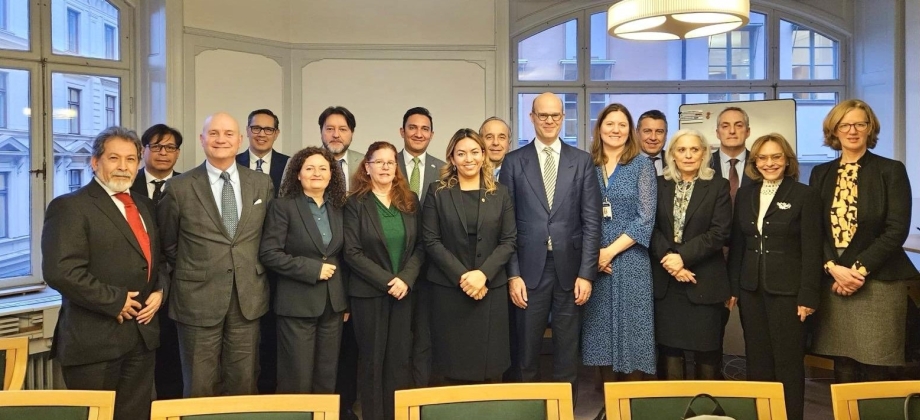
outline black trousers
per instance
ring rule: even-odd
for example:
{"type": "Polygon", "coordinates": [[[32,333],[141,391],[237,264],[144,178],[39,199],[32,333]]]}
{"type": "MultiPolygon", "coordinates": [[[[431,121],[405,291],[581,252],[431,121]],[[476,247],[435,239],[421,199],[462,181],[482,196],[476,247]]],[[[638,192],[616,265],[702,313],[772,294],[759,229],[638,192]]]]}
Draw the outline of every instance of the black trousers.
{"type": "Polygon", "coordinates": [[[362,419],[367,420],[392,420],[395,414],[394,391],[411,387],[410,357],[412,338],[412,307],[411,294],[400,300],[387,296],[368,298],[351,297],[352,313],[359,351],[359,383],[361,387],[362,419]]]}
{"type": "Polygon", "coordinates": [[[343,312],[334,312],[328,298],[325,310],[320,316],[312,318],[277,316],[278,345],[277,356],[278,365],[277,388],[278,392],[284,394],[310,393],[315,394],[334,394],[343,323],[343,312]]]}
{"type": "Polygon", "coordinates": [[[804,324],[797,315],[797,296],[774,296],[761,290],[754,292],[741,290],[738,303],[745,340],[747,379],[753,381],[777,381],[783,384],[788,420],[803,420],[804,406],[804,379],[805,333],[804,324]]]}
{"type": "Polygon", "coordinates": [[[270,289],[270,294],[269,311],[260,318],[259,363],[257,377],[257,386],[259,394],[272,394],[276,393],[277,383],[278,362],[276,358],[278,344],[277,339],[277,331],[276,327],[277,323],[276,316],[274,312],[274,303],[277,280],[277,275],[273,272],[269,271],[267,277],[270,289]]]}
{"type": "Polygon", "coordinates": [[[412,298],[413,307],[412,322],[412,348],[410,357],[412,373],[412,385],[417,388],[429,387],[432,367],[432,347],[430,329],[430,304],[429,289],[431,285],[419,278],[416,282],[416,291],[406,298],[412,298]]]}
{"type": "Polygon", "coordinates": [[[340,412],[344,413],[353,409],[354,405],[357,399],[358,347],[354,329],[353,312],[351,317],[348,321],[344,323],[342,334],[338,363],[336,387],[335,393],[340,395],[340,412]]]}
{"type": "Polygon", "coordinates": [[[160,347],[156,348],[155,367],[154,371],[155,377],[156,399],[161,400],[182,398],[183,392],[183,383],[176,322],[167,316],[168,308],[165,301],[159,310],[160,336],[160,347]]]}
{"type": "Polygon", "coordinates": [[[527,289],[528,300],[526,309],[515,308],[519,339],[521,381],[526,382],[537,382],[539,374],[539,360],[543,337],[551,313],[552,317],[553,367],[553,381],[572,383],[573,391],[576,395],[577,373],[579,362],[578,348],[580,341],[581,319],[581,307],[575,305],[574,291],[562,288],[556,275],[553,255],[549,252],[542,277],[536,289],[527,289]]]}
{"type": "Polygon", "coordinates": [[[138,335],[138,344],[127,354],[117,359],[89,364],[72,366],[62,366],[62,372],[66,388],[73,390],[103,390],[116,391],[114,415],[114,420],[133,420],[150,418],[150,410],[154,378],[155,350],[147,350],[143,341],[138,335]]]}

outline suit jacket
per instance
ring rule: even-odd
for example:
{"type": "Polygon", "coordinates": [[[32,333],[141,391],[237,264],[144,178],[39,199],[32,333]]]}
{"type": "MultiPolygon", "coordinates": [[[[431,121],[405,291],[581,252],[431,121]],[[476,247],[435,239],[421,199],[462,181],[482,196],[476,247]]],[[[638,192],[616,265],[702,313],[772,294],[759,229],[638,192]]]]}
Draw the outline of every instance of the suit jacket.
{"type": "MultiPolygon", "coordinates": [[[[285,168],[290,157],[273,149],[272,152],[272,158],[270,164],[270,171],[269,175],[273,185],[276,198],[279,191],[285,168]]],[[[250,152],[247,148],[247,150],[237,155],[236,160],[238,164],[248,168],[250,167],[250,152]]]]}
{"type": "Polygon", "coordinates": [[[815,190],[790,178],[786,178],[779,187],[765,214],[761,232],[757,229],[762,181],[739,189],[737,193],[729,259],[729,268],[733,296],[739,296],[739,289],[756,292],[761,286],[765,292],[775,295],[797,296],[798,305],[817,309],[820,302],[819,286],[822,275],[821,246],[821,205],[815,190]]]}
{"type": "MultiPolygon", "coordinates": [[[[719,152],[718,150],[712,153],[712,157],[710,162],[710,166],[715,172],[715,176],[722,177],[727,180],[729,179],[723,176],[721,163],[720,158],[719,152]]],[[[746,173],[743,168],[743,165],[745,165],[745,161],[739,161],[738,165],[742,165],[741,177],[740,182],[739,188],[748,185],[752,183],[753,181],[746,173]]],[[[750,156],[750,151],[747,151],[747,156],[750,156]]]]}
{"type": "MultiPolygon", "coordinates": [[[[445,162],[435,157],[430,153],[428,153],[426,159],[424,171],[424,183],[427,185],[420,185],[419,198],[419,203],[424,203],[429,185],[433,182],[439,181],[441,167],[445,166],[445,162]]],[[[404,155],[405,151],[404,150],[397,153],[396,161],[408,184],[411,173],[407,171],[404,155]]]]}
{"type": "MultiPolygon", "coordinates": [[[[133,193],[140,194],[144,196],[152,199],[152,196],[149,195],[147,184],[146,173],[144,168],[139,169],[136,177],[131,187],[130,188],[133,193]]],[[[182,174],[179,172],[173,171],[173,177],[182,174]]]]}
{"type": "Polygon", "coordinates": [[[729,239],[731,231],[732,211],[729,190],[729,181],[715,176],[710,180],[697,179],[686,211],[682,240],[680,244],[674,242],[674,203],[676,182],[667,180],[658,176],[658,202],[655,226],[651,241],[652,267],[655,298],[660,299],[664,298],[669,287],[678,281],[664,269],[659,262],[668,253],[675,252],[679,254],[686,268],[695,274],[697,283],[688,290],[688,297],[691,302],[699,304],[713,304],[723,302],[729,298],[731,292],[726,265],[722,249],[729,239]]]}
{"type": "Polygon", "coordinates": [[[399,267],[394,271],[387,250],[382,226],[377,212],[376,201],[370,193],[360,197],[355,195],[349,197],[344,207],[344,235],[345,241],[344,258],[350,269],[350,275],[348,287],[349,296],[358,297],[373,297],[386,296],[389,289],[388,282],[397,277],[403,280],[413,290],[424,260],[424,245],[419,231],[420,219],[419,212],[412,214],[402,213],[405,230],[405,249],[399,267]]]}
{"type": "Polygon", "coordinates": [[[205,163],[171,180],[157,208],[157,214],[165,256],[170,265],[172,282],[169,305],[169,317],[181,323],[203,327],[215,326],[224,319],[231,299],[231,291],[235,285],[242,313],[246,319],[254,320],[268,311],[269,289],[264,268],[258,259],[266,208],[275,196],[270,177],[238,164],[242,209],[235,236],[230,237],[223,224],[209,181],[205,163]]]}
{"type": "Polygon", "coordinates": [[[166,289],[166,283],[157,275],[160,259],[160,244],[151,202],[145,195],[131,194],[149,235],[152,266],[149,266],[137,240],[126,219],[106,191],[95,180],[91,180],[87,185],[75,191],[52,200],[46,212],[41,242],[43,275],[46,282],[63,296],[51,351],[53,356],[64,366],[80,365],[116,359],[135,349],[140,339],[149,351],[159,347],[159,324],[157,314],[149,324],[143,325],[131,319],[119,324],[116,319],[124,306],[128,291],[141,292],[134,299],[143,305],[152,291],[166,289]]]}
{"type": "Polygon", "coordinates": [[[552,237],[553,253],[557,276],[565,291],[573,289],[576,276],[593,282],[596,277],[601,235],[601,198],[600,189],[592,159],[589,154],[563,143],[557,167],[558,171],[552,210],[549,207],[538,159],[535,139],[529,144],[508,153],[503,161],[500,182],[507,187],[514,207],[517,230],[517,251],[508,262],[508,277],[521,276],[529,289],[536,288],[542,276],[547,253],[547,239],[552,237]]]}
{"type": "Polygon", "coordinates": [[[916,279],[919,274],[902,248],[908,236],[910,227],[912,198],[909,180],[903,163],[876,155],[868,151],[857,162],[860,166],[858,174],[859,186],[857,204],[857,231],[843,254],[838,257],[835,249],[829,217],[841,158],[816,166],[812,171],[809,183],[821,196],[824,233],[823,262],[834,260],[836,264],[850,267],[857,261],[861,262],[869,272],[867,279],[897,280],[916,279]]]}
{"type": "Polygon", "coordinates": [[[342,267],[341,251],[344,244],[342,210],[328,202],[324,204],[332,233],[328,247],[324,246],[321,234],[311,211],[309,199],[301,193],[293,197],[276,199],[271,203],[265,222],[260,249],[260,260],[263,265],[277,274],[277,281],[274,310],[277,315],[293,317],[319,317],[323,312],[329,299],[335,312],[343,312],[346,308],[346,276],[342,267]],[[335,265],[337,269],[329,280],[318,280],[323,263],[335,265]]]}
{"type": "Polygon", "coordinates": [[[426,280],[445,286],[459,289],[460,277],[466,272],[477,269],[481,270],[487,278],[487,285],[491,288],[505,286],[508,278],[504,267],[516,248],[516,229],[514,217],[514,209],[506,187],[499,184],[496,191],[490,194],[486,193],[484,187],[480,190],[475,255],[471,255],[465,212],[463,205],[462,191],[458,185],[438,191],[438,182],[429,185],[423,212],[422,225],[425,247],[429,262],[428,266],[426,280]],[[473,265],[469,267],[463,261],[473,261],[473,265]]]}

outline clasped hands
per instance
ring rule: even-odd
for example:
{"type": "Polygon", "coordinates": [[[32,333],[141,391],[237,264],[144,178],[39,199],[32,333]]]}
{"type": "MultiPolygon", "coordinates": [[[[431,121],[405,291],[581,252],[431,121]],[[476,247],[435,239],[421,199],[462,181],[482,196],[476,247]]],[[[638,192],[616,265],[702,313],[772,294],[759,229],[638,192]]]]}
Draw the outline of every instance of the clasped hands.
{"type": "Polygon", "coordinates": [[[475,300],[482,300],[488,292],[488,288],[486,286],[487,276],[480,270],[472,270],[461,275],[459,285],[464,293],[475,300]]]}
{"type": "Polygon", "coordinates": [[[856,269],[854,263],[854,267],[848,267],[837,265],[831,266],[828,270],[835,282],[831,286],[832,291],[837,294],[843,296],[850,296],[861,288],[865,283],[865,276],[856,269]]]}
{"type": "Polygon", "coordinates": [[[147,324],[151,321],[161,305],[163,294],[161,290],[152,292],[148,297],[144,305],[133,299],[140,294],[136,291],[128,291],[125,304],[116,319],[119,324],[123,323],[126,320],[137,319],[137,323],[147,324]]]}
{"type": "Polygon", "coordinates": [[[685,268],[680,254],[676,253],[672,253],[664,256],[660,261],[661,264],[664,269],[679,282],[688,282],[696,284],[695,274],[685,268]]]}

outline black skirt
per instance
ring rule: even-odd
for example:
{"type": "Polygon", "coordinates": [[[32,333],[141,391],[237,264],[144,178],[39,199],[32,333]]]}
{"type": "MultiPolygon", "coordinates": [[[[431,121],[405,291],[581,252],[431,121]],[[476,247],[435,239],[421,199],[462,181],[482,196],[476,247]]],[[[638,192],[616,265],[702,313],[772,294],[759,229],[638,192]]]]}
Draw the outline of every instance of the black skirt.
{"type": "Polygon", "coordinates": [[[720,303],[714,304],[697,304],[690,301],[687,292],[693,283],[679,283],[673,281],[663,298],[655,301],[655,316],[656,340],[658,344],[674,348],[695,351],[712,351],[721,349],[722,312],[724,305],[720,303]]]}

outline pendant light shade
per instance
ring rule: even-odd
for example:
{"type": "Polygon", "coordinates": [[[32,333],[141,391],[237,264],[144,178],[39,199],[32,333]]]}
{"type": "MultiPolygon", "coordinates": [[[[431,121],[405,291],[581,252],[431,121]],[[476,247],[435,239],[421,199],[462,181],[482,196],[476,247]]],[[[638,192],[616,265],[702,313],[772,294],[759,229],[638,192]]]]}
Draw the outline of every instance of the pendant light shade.
{"type": "Polygon", "coordinates": [[[749,0],[621,0],[610,7],[607,14],[608,32],[611,36],[635,40],[672,40],[702,37],[726,32],[747,25],[749,21],[750,5],[749,0]]]}

